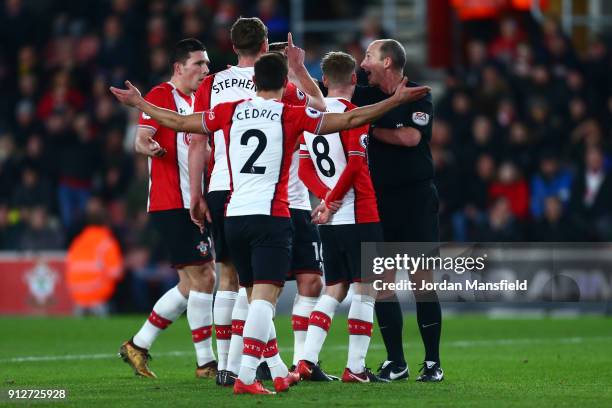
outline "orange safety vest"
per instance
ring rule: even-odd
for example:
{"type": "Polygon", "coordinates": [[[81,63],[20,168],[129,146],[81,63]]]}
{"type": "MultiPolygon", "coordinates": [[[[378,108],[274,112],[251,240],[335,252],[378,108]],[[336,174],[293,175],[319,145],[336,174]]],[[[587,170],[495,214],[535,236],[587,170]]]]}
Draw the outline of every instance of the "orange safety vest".
{"type": "Polygon", "coordinates": [[[507,0],[452,0],[451,3],[461,20],[485,19],[497,17],[499,13],[507,4],[507,0]]]}
{"type": "Polygon", "coordinates": [[[88,226],[77,236],[69,247],[66,262],[66,278],[68,287],[75,303],[82,307],[90,307],[106,303],[112,296],[115,290],[116,282],[122,278],[123,272],[123,259],[119,245],[109,228],[102,226],[88,226]]]}

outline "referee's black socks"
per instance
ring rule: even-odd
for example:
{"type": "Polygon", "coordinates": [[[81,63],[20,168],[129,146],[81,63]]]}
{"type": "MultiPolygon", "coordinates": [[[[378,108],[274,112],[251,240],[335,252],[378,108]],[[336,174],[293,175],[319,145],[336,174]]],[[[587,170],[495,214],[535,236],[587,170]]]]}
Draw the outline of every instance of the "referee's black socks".
{"type": "Polygon", "coordinates": [[[385,299],[376,301],[375,308],[377,320],[380,330],[387,352],[387,360],[395,362],[401,365],[405,364],[405,359],[403,349],[402,335],[403,327],[403,318],[400,304],[395,293],[393,296],[385,299]]]}
{"type": "Polygon", "coordinates": [[[430,291],[420,294],[414,293],[417,298],[416,307],[417,321],[422,339],[425,349],[425,361],[432,361],[440,363],[439,352],[439,345],[440,341],[442,320],[441,315],[441,308],[436,291],[430,291]]]}

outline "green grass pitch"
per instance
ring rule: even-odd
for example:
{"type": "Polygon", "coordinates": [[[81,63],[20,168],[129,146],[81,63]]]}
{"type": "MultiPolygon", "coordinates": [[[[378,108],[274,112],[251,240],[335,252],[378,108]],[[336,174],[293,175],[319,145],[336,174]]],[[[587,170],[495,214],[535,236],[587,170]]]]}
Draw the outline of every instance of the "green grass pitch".
{"type": "MultiPolygon", "coordinates": [[[[129,367],[116,357],[118,346],[141,326],[144,316],[115,317],[107,319],[36,318],[0,318],[0,404],[55,406],[67,404],[82,407],[110,407],[195,406],[199,407],[254,406],[384,407],[389,406],[476,407],[534,406],[541,407],[612,406],[612,320],[598,317],[583,317],[572,319],[492,320],[476,316],[450,316],[444,320],[441,356],[446,379],[440,384],[423,384],[414,382],[423,354],[414,316],[407,315],[405,321],[405,347],[411,371],[410,380],[388,384],[301,383],[285,394],[273,396],[232,396],[231,389],[215,386],[213,380],[194,379],[194,355],[186,320],[183,316],[158,338],[151,351],[154,358],[151,366],[159,378],[155,380],[135,377],[129,367]],[[68,396],[65,401],[9,401],[8,389],[66,389],[68,396]]],[[[337,315],[321,355],[324,370],[340,375],[346,362],[346,316],[337,315]]],[[[279,342],[285,362],[290,363],[293,340],[288,316],[281,316],[276,321],[279,342]]],[[[367,362],[374,369],[384,357],[384,348],[376,328],[367,362]]]]}

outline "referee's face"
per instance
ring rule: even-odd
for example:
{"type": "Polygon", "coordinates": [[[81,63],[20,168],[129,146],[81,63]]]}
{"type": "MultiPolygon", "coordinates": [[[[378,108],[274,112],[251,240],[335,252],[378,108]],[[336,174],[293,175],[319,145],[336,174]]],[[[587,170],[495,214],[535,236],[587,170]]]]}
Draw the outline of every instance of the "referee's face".
{"type": "Polygon", "coordinates": [[[380,84],[384,75],[384,63],[381,57],[380,52],[381,43],[377,41],[373,41],[368,47],[364,59],[360,65],[367,75],[369,85],[376,86],[380,84]]]}

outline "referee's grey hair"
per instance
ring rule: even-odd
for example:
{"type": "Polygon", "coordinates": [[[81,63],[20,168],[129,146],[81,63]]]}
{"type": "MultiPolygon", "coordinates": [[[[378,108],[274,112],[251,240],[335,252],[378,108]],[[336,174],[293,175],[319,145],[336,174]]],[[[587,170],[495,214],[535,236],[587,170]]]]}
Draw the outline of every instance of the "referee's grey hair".
{"type": "Polygon", "coordinates": [[[399,70],[403,70],[406,63],[406,53],[404,48],[400,42],[396,40],[392,39],[382,39],[377,41],[381,42],[380,53],[382,59],[389,57],[391,60],[393,67],[399,70]]]}

